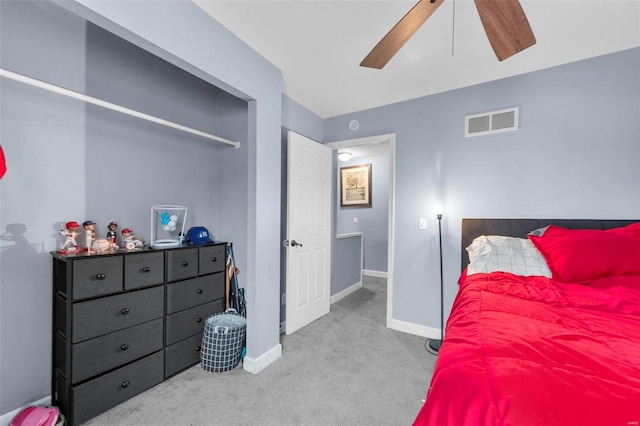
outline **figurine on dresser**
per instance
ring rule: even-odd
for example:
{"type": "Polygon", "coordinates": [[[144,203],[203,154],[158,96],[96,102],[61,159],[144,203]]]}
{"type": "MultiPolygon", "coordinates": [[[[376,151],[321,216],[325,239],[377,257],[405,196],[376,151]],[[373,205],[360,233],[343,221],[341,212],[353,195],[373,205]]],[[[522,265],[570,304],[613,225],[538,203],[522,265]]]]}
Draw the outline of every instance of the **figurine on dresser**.
{"type": "Polygon", "coordinates": [[[61,244],[59,252],[63,253],[70,252],[74,252],[78,251],[78,246],[75,239],[77,235],[78,231],[79,225],[76,221],[70,221],[65,224],[65,229],[61,229],[60,234],[65,237],[65,241],[61,244]]]}
{"type": "Polygon", "coordinates": [[[95,222],[91,221],[92,220],[88,220],[82,223],[85,233],[85,250],[91,252],[92,252],[92,244],[96,237],[95,228],[95,222]]]}
{"type": "Polygon", "coordinates": [[[109,230],[106,235],[106,238],[109,244],[110,251],[111,250],[116,250],[119,248],[117,244],[117,230],[118,224],[113,221],[108,224],[108,230],[109,230]]]}
{"type": "Polygon", "coordinates": [[[121,232],[123,238],[123,242],[122,244],[124,249],[131,250],[143,247],[145,242],[141,240],[140,237],[133,235],[133,232],[128,228],[124,228],[121,232]]]}

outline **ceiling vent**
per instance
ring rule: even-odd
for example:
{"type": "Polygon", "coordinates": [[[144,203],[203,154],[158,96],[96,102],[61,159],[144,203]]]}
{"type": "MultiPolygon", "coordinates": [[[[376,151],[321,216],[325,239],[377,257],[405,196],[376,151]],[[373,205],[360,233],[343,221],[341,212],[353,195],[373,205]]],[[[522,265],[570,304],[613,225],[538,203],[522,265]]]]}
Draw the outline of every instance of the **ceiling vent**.
{"type": "Polygon", "coordinates": [[[519,108],[512,108],[480,114],[465,116],[465,137],[469,137],[518,130],[519,108]]]}

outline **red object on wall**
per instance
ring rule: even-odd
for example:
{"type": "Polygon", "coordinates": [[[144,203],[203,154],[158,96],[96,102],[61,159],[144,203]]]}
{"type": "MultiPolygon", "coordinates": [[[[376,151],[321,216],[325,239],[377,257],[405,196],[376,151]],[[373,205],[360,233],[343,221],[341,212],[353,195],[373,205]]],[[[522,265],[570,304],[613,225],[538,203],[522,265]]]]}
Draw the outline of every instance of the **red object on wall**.
{"type": "Polygon", "coordinates": [[[2,146],[0,146],[0,179],[2,179],[2,178],[6,172],[6,163],[4,153],[2,149],[2,146]]]}

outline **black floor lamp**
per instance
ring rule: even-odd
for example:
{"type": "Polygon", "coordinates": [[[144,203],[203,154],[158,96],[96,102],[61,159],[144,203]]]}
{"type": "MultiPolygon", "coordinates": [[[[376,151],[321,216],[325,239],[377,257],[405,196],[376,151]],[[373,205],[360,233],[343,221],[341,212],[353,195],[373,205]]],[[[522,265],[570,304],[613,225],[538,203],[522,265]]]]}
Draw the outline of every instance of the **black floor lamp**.
{"type": "Polygon", "coordinates": [[[440,302],[441,320],[441,331],[440,340],[428,339],[426,343],[425,347],[429,352],[437,355],[441,346],[443,340],[444,332],[443,294],[443,273],[442,250],[442,238],[441,221],[443,216],[441,212],[437,214],[439,233],[439,245],[440,267],[440,302]]]}

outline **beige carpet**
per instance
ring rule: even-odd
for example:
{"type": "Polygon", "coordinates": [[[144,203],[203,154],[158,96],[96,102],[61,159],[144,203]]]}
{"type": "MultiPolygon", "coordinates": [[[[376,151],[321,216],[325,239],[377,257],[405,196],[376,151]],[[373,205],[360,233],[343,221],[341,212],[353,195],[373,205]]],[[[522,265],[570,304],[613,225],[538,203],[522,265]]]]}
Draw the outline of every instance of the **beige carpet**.
{"type": "Polygon", "coordinates": [[[362,288],[333,305],[329,314],[289,336],[282,335],[283,356],[257,375],[245,372],[240,364],[235,370],[218,374],[205,372],[197,365],[91,420],[88,425],[316,425],[411,425],[422,404],[436,358],[424,350],[425,338],[386,329],[386,279],[366,277],[362,288]]]}

